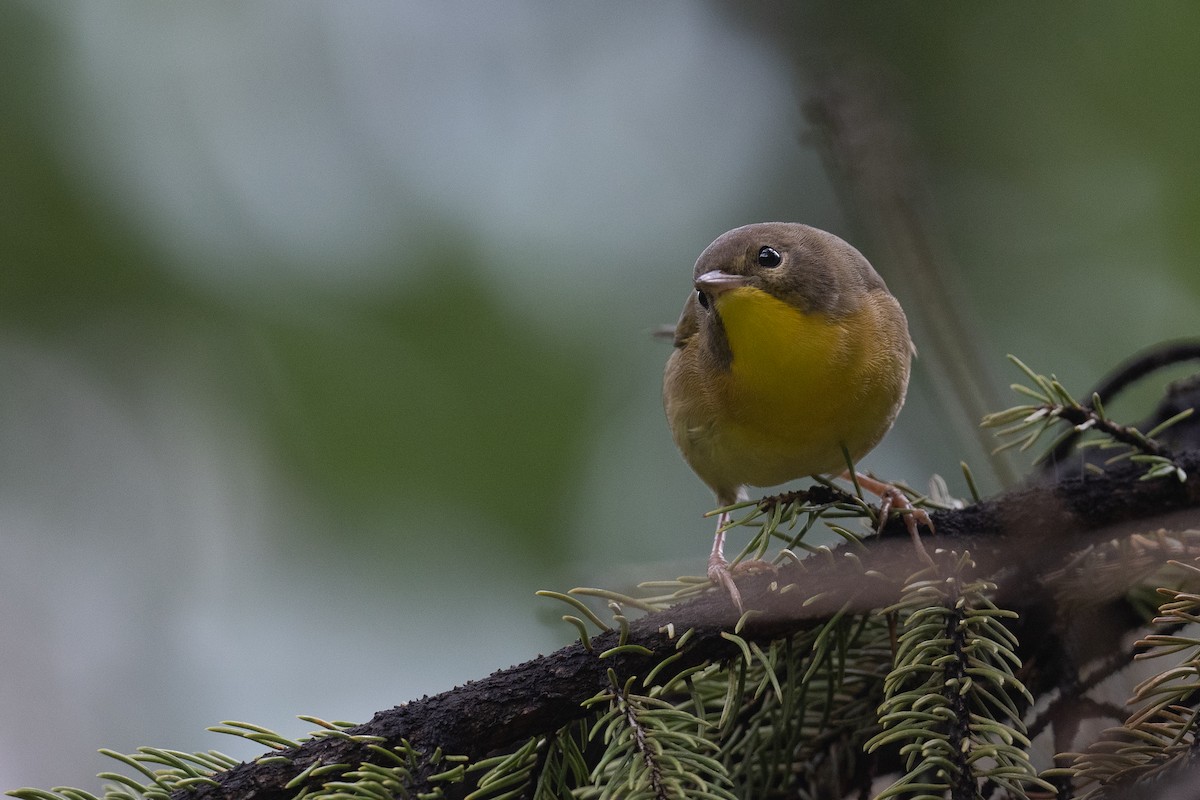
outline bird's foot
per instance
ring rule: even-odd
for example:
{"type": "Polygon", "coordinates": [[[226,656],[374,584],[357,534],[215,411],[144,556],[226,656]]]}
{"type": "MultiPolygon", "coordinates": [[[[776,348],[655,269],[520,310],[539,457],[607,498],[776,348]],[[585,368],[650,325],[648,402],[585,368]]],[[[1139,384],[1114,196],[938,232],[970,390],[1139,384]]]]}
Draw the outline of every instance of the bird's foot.
{"type": "Polygon", "coordinates": [[[724,558],[715,554],[710,556],[708,563],[707,576],[712,583],[726,593],[740,614],[744,612],[740,594],[733,577],[729,563],[724,558]]]}
{"type": "Polygon", "coordinates": [[[713,584],[724,591],[737,609],[740,615],[745,611],[739,591],[733,575],[768,571],[777,572],[776,566],[764,560],[756,559],[731,565],[724,556],[723,548],[726,529],[730,524],[729,513],[722,513],[718,518],[717,530],[714,538],[713,547],[708,560],[707,576],[713,584]]]}
{"type": "Polygon", "coordinates": [[[725,591],[740,614],[744,612],[740,594],[732,575],[729,563],[724,556],[723,549],[726,530],[731,520],[728,512],[723,512],[718,516],[716,531],[713,542],[713,547],[708,560],[707,576],[712,583],[725,591]]]}
{"type": "Polygon", "coordinates": [[[770,562],[761,559],[757,559],[731,564],[718,554],[714,553],[709,559],[708,563],[707,576],[712,583],[726,593],[740,614],[744,613],[745,609],[742,602],[740,592],[733,576],[766,572],[778,573],[778,568],[770,562]]]}
{"type": "MultiPolygon", "coordinates": [[[[922,524],[929,529],[932,534],[937,532],[930,516],[925,510],[914,506],[907,496],[895,486],[857,472],[855,478],[858,484],[880,498],[880,512],[877,533],[881,533],[892,511],[900,513],[920,559],[931,566],[934,562],[921,541],[919,528],[922,524]]],[[[849,479],[848,473],[845,477],[849,479]]]]}

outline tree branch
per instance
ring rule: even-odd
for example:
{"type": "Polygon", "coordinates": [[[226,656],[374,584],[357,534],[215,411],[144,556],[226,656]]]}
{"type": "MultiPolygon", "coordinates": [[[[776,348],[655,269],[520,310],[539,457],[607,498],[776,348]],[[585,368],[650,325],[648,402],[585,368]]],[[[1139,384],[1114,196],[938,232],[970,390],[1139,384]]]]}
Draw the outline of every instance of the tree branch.
{"type": "MultiPolygon", "coordinates": [[[[421,753],[460,754],[474,759],[509,750],[534,736],[549,734],[586,714],[580,704],[609,686],[608,669],[622,676],[643,676],[669,656],[679,656],[656,676],[660,683],[694,665],[740,657],[738,646],[721,636],[739,622],[735,611],[721,592],[712,592],[632,622],[627,640],[649,652],[620,651],[602,659],[599,654],[618,645],[618,632],[607,632],[592,639],[593,653],[577,643],[446,692],[377,713],[371,721],[346,731],[350,736],[380,736],[379,746],[392,747],[404,741],[421,753]],[[668,623],[678,635],[690,629],[694,632],[682,650],[668,633],[668,623]]],[[[1085,547],[1150,529],[1197,527],[1200,504],[1200,453],[1190,452],[1178,459],[1188,479],[1139,480],[1141,472],[1130,467],[1106,475],[1064,480],[1057,485],[1022,488],[966,508],[935,513],[938,534],[930,541],[940,552],[969,550],[982,572],[999,584],[999,603],[1018,611],[1034,609],[1051,598],[1040,577],[1063,567],[1071,556],[1085,547]]],[[[829,554],[738,579],[747,608],[755,609],[738,634],[748,641],[765,642],[801,632],[842,612],[866,612],[896,602],[906,577],[922,568],[901,521],[894,518],[879,537],[871,537],[864,547],[841,546],[829,554]]],[[[299,787],[284,787],[313,764],[379,762],[367,744],[350,738],[330,737],[310,740],[299,747],[270,754],[287,758],[242,764],[216,777],[216,784],[176,793],[177,800],[281,800],[295,796],[299,787]]],[[[429,773],[414,776],[423,784],[429,773]]]]}

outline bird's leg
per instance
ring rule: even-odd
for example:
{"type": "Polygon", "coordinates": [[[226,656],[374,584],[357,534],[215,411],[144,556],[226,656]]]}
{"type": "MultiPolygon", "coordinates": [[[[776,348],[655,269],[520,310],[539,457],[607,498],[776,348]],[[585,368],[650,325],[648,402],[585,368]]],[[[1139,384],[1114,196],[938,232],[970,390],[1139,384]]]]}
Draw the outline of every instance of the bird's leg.
{"type": "Polygon", "coordinates": [[[713,547],[708,560],[707,576],[711,582],[725,590],[740,614],[744,611],[739,592],[733,578],[729,564],[724,555],[723,550],[726,528],[730,523],[730,516],[728,512],[723,512],[718,516],[716,532],[714,536],[713,547]]]}
{"type": "MultiPolygon", "coordinates": [[[[936,532],[931,518],[924,509],[914,507],[906,495],[894,486],[861,473],[855,473],[855,478],[859,486],[880,497],[880,513],[877,533],[881,533],[892,510],[901,512],[906,527],[913,542],[918,555],[922,561],[932,565],[934,563],[921,541],[919,530],[920,525],[926,526],[932,533],[936,532]]],[[[847,480],[852,480],[849,471],[841,476],[847,480]]]]}

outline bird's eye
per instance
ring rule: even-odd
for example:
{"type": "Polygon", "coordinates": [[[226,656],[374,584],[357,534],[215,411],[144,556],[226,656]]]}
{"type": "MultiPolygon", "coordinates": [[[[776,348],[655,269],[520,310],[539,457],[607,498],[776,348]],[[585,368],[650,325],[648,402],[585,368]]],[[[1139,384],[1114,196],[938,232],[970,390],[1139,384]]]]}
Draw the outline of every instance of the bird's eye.
{"type": "Polygon", "coordinates": [[[707,296],[703,291],[697,290],[697,300],[700,306],[705,309],[709,309],[709,300],[707,296]]]}
{"type": "Polygon", "coordinates": [[[759,251],[757,257],[757,262],[760,267],[769,268],[777,267],[782,261],[782,257],[778,251],[773,248],[768,246],[764,246],[759,251]]]}

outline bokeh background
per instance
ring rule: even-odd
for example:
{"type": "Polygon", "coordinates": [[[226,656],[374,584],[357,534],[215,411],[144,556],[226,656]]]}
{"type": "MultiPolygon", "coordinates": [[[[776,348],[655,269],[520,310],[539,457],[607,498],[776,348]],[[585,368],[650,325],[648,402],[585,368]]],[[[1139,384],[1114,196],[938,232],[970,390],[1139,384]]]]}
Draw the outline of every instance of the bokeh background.
{"type": "MultiPolygon", "coordinates": [[[[854,238],[870,225],[827,171],[802,109],[816,79],[870,65],[904,120],[941,249],[945,296],[931,297],[867,240],[859,242],[909,310],[922,352],[909,402],[895,430],[864,466],[920,487],[936,472],[965,495],[958,462],[967,459],[989,492],[1002,485],[977,438],[948,420],[963,403],[943,376],[967,369],[995,388],[1016,377],[1003,358],[1010,351],[1082,392],[1122,357],[1160,340],[1195,334],[1200,316],[1200,48],[1200,5],[1107,3],[811,3],[744,10],[740,3],[570,4],[539,2],[183,4],[9,0],[0,5],[0,691],[0,786],[97,785],[98,747],[218,748],[245,758],[258,751],[203,729],[228,718],[304,733],[295,713],[350,720],[554,649],[572,638],[556,607],[532,592],[698,573],[708,548],[711,498],[675,453],[660,412],[659,381],[668,346],[649,332],[677,317],[695,257],[721,231],[753,220],[798,219],[854,238]],[[919,333],[951,317],[975,364],[943,364],[919,333]]],[[[1013,402],[1000,387],[991,408],[1013,402]]]]}

